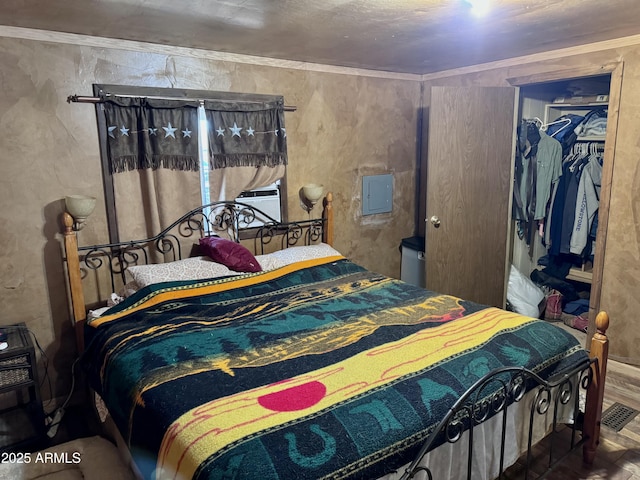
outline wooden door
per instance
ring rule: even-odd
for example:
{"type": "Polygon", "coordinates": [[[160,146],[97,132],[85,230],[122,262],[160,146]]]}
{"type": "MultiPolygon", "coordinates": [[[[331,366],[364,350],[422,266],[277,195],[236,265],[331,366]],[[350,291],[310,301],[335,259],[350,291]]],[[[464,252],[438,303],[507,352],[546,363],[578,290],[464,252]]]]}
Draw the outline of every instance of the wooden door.
{"type": "Polygon", "coordinates": [[[514,156],[517,88],[508,87],[432,87],[429,113],[425,235],[426,241],[426,285],[428,289],[484,304],[503,307],[505,303],[509,243],[513,160],[514,156]]]}

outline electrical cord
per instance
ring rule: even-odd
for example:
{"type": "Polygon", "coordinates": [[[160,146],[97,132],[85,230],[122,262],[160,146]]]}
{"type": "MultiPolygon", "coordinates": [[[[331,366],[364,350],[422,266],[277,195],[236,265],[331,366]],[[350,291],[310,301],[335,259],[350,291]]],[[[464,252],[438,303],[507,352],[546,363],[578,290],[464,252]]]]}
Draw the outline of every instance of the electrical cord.
{"type": "Polygon", "coordinates": [[[82,355],[72,362],[71,371],[71,387],[68,395],[62,405],[50,413],[46,418],[48,429],[47,434],[51,439],[57,434],[58,427],[61,422],[67,406],[72,396],[75,389],[75,366],[82,357],[82,355]]]}
{"type": "Polygon", "coordinates": [[[35,333],[26,327],[25,327],[30,334],[31,334],[43,360],[44,372],[44,376],[40,383],[40,389],[46,380],[48,384],[49,394],[50,400],[53,396],[53,392],[49,372],[49,361],[48,357],[44,351],[41,347],[35,333]]]}
{"type": "Polygon", "coordinates": [[[47,434],[51,439],[56,435],[59,423],[61,423],[62,417],[75,389],[75,369],[78,362],[82,359],[97,337],[94,337],[85,347],[83,351],[74,361],[71,366],[71,382],[72,380],[70,391],[62,405],[51,413],[48,417],[51,420],[48,424],[49,428],[47,434]]]}

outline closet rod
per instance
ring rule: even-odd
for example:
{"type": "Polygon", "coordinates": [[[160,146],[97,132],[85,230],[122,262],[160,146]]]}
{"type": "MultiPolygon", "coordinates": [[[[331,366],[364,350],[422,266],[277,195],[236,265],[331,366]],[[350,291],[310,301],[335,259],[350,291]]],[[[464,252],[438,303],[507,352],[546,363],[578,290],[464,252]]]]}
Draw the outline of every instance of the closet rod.
{"type": "MultiPolygon", "coordinates": [[[[68,103],[103,103],[105,99],[98,97],[82,96],[74,95],[70,95],[66,98],[68,103]]],[[[202,99],[178,97],[149,96],[134,95],[112,95],[115,96],[133,98],[147,98],[163,100],[172,100],[195,101],[201,101],[202,99]]],[[[290,106],[284,105],[284,111],[293,112],[297,110],[297,106],[290,106]]]]}

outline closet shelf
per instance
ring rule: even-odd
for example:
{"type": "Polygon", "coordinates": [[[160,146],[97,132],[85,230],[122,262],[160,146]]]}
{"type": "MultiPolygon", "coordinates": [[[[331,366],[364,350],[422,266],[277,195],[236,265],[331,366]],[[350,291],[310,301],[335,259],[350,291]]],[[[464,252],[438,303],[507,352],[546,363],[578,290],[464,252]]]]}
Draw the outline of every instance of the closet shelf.
{"type": "Polygon", "coordinates": [[[596,141],[604,142],[605,140],[605,136],[603,135],[590,135],[588,136],[581,136],[577,137],[577,141],[591,141],[598,142],[596,141]]]}
{"type": "Polygon", "coordinates": [[[547,104],[546,105],[547,108],[554,108],[565,109],[569,108],[586,109],[590,109],[594,107],[608,106],[608,101],[603,101],[599,102],[595,102],[581,103],[577,102],[573,103],[569,102],[565,103],[561,102],[555,102],[547,104]]]}
{"type": "Polygon", "coordinates": [[[592,263],[586,263],[581,267],[574,267],[570,269],[569,273],[566,278],[569,280],[572,280],[584,283],[592,283],[592,263]]]}

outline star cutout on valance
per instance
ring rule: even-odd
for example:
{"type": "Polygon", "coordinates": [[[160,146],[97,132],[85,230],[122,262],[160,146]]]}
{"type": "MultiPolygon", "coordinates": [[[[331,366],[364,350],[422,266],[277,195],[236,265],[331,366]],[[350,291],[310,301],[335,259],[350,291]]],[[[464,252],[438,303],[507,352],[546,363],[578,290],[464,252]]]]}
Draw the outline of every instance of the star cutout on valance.
{"type": "Polygon", "coordinates": [[[236,136],[240,137],[241,136],[240,133],[242,129],[243,128],[238,127],[235,121],[233,127],[230,127],[230,131],[232,132],[232,136],[236,136]]]}
{"type": "MultiPolygon", "coordinates": [[[[286,137],[286,131],[284,127],[279,129],[264,131],[257,131],[251,126],[245,128],[238,126],[236,122],[234,122],[233,126],[227,128],[231,133],[231,137],[237,136],[238,137],[242,137],[242,131],[246,132],[246,137],[251,136],[255,137],[256,134],[268,135],[272,134],[278,137],[281,132],[283,137],[286,137]]],[[[224,137],[227,129],[222,127],[220,127],[215,130],[217,137],[224,137]]]]}
{"type": "MultiPolygon", "coordinates": [[[[130,136],[130,133],[138,133],[137,131],[133,131],[125,125],[122,125],[119,129],[116,125],[107,127],[108,136],[114,139],[116,138],[114,133],[117,129],[119,131],[121,136],[130,136]]],[[[165,131],[165,138],[171,137],[176,139],[175,132],[179,129],[172,126],[170,122],[169,122],[167,127],[162,127],[165,131]]],[[[157,136],[158,128],[150,127],[145,130],[149,136],[157,136]]],[[[181,130],[183,138],[192,137],[192,131],[188,128],[183,129],[185,130],[181,130]]]]}
{"type": "Polygon", "coordinates": [[[172,126],[170,122],[169,122],[167,127],[162,127],[165,131],[165,138],[169,137],[170,136],[174,138],[175,140],[175,131],[178,129],[173,127],[172,126]]]}

